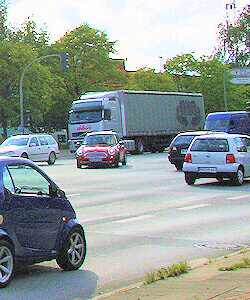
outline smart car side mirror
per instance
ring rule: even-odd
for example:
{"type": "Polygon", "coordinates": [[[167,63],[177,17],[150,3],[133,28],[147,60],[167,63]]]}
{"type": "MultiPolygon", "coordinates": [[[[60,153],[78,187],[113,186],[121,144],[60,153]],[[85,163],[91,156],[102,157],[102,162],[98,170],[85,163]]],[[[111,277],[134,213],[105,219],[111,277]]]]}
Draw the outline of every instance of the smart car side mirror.
{"type": "Polygon", "coordinates": [[[50,184],[49,187],[49,193],[51,197],[67,198],[66,197],[66,196],[65,192],[52,184],[50,184]]]}

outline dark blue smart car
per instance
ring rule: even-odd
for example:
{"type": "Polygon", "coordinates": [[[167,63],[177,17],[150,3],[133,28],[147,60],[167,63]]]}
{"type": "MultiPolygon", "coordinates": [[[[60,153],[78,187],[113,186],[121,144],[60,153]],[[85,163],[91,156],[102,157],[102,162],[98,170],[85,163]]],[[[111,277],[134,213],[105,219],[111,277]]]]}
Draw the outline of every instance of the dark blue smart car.
{"type": "Polygon", "coordinates": [[[17,158],[1,157],[0,160],[0,288],[6,287],[12,279],[15,268],[18,264],[31,264],[55,259],[60,267],[65,270],[76,270],[82,265],[86,254],[86,242],[83,227],[77,222],[75,211],[66,197],[64,192],[34,163],[27,159],[17,158]]]}

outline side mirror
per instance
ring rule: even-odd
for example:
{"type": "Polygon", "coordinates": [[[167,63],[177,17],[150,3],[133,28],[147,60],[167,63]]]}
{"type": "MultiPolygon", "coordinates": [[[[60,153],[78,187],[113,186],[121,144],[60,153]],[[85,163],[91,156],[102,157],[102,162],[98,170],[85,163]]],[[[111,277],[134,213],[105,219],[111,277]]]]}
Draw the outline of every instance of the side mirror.
{"type": "Polygon", "coordinates": [[[51,197],[66,198],[66,196],[65,192],[54,185],[52,184],[50,184],[49,187],[49,193],[51,197]]]}

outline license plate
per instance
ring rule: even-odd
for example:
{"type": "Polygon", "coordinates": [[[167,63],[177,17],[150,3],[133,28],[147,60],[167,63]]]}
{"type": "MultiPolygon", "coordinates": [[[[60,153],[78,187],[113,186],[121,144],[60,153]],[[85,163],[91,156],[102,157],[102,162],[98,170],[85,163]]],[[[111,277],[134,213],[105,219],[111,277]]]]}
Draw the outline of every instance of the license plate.
{"type": "Polygon", "coordinates": [[[198,172],[214,173],[218,172],[217,171],[217,168],[215,167],[199,167],[198,170],[198,172]]]}
{"type": "Polygon", "coordinates": [[[187,149],[182,149],[181,152],[181,154],[186,154],[187,153],[187,149]]]}
{"type": "Polygon", "coordinates": [[[93,156],[93,158],[89,158],[89,161],[92,162],[101,162],[102,160],[102,158],[98,157],[94,158],[93,156]]]}

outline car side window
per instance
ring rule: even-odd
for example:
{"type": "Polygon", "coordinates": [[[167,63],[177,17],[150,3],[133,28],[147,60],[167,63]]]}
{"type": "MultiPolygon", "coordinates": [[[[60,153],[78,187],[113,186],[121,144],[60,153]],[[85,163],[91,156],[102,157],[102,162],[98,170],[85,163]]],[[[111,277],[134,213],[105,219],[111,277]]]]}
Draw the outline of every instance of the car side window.
{"type": "Polygon", "coordinates": [[[29,144],[30,147],[34,147],[39,146],[39,143],[36,137],[32,137],[29,144]]]}
{"type": "Polygon", "coordinates": [[[15,192],[15,188],[11,177],[9,171],[7,167],[4,167],[3,174],[3,183],[5,190],[6,190],[12,193],[13,195],[15,192]]]}
{"type": "Polygon", "coordinates": [[[9,180],[6,172],[6,176],[4,180],[4,186],[7,188],[11,186],[10,180],[11,182],[12,180],[13,188],[12,186],[12,191],[19,194],[30,194],[45,195],[49,195],[49,186],[50,184],[48,180],[43,176],[35,169],[30,166],[17,164],[18,165],[10,165],[6,168],[8,168],[8,172],[11,177],[9,180]],[[5,185],[6,182],[6,187],[5,185]]]}
{"type": "Polygon", "coordinates": [[[41,145],[48,145],[48,141],[47,141],[46,137],[38,137],[39,140],[41,145]]]}
{"type": "Polygon", "coordinates": [[[245,137],[243,138],[242,138],[244,146],[245,145],[247,152],[249,152],[250,154],[250,139],[245,137]]]}
{"type": "Polygon", "coordinates": [[[47,138],[49,144],[52,145],[56,144],[56,142],[53,137],[49,136],[47,138]]]}

